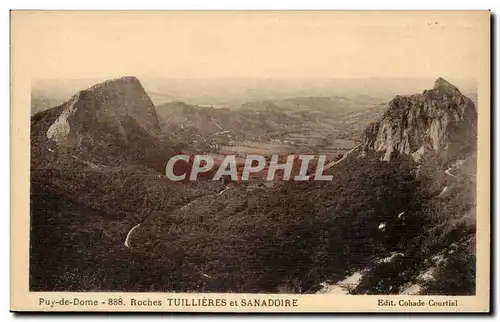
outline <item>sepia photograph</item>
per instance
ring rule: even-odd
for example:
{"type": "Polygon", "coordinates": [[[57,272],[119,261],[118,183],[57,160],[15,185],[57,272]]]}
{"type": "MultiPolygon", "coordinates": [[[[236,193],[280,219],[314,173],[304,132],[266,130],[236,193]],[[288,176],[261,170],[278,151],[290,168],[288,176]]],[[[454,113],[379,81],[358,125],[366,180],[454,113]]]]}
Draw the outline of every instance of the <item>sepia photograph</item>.
{"type": "Polygon", "coordinates": [[[13,292],[18,294],[17,308],[35,310],[171,310],[194,309],[257,310],[338,311],[344,301],[367,301],[359,311],[388,310],[487,310],[489,299],[489,139],[490,135],[489,76],[489,11],[227,11],[150,11],[11,11],[13,128],[18,140],[12,173],[20,175],[12,214],[13,242],[13,292]],[[29,294],[30,300],[23,303],[21,294],[29,294]]]}

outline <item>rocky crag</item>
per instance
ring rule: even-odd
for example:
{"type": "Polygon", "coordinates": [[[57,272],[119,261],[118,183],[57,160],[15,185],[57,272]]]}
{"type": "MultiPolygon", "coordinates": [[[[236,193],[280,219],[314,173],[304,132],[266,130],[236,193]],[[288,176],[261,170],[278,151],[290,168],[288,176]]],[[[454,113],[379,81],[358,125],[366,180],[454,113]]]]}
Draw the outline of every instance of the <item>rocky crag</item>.
{"type": "Polygon", "coordinates": [[[39,147],[32,150],[32,156],[38,161],[56,156],[59,160],[63,155],[99,163],[111,165],[142,165],[163,172],[167,160],[175,152],[166,134],[161,131],[155,107],[137,77],[123,77],[103,82],[81,91],[59,106],[33,115],[32,120],[32,145],[39,147]]]}
{"type": "Polygon", "coordinates": [[[80,91],[64,104],[64,109],[58,118],[50,127],[47,132],[47,137],[60,146],[72,147],[80,145],[86,136],[91,139],[96,135],[102,135],[95,132],[96,124],[108,128],[108,132],[112,132],[119,135],[122,140],[127,141],[126,123],[133,121],[141,128],[152,136],[157,136],[159,129],[158,120],[154,106],[138,79],[134,77],[125,77],[111,80],[93,86],[88,89],[80,91]]]}
{"type": "Polygon", "coordinates": [[[363,154],[370,150],[382,153],[382,160],[389,161],[394,153],[409,155],[417,162],[421,160],[424,155],[432,151],[441,155],[446,159],[458,159],[475,148],[476,138],[477,111],[473,101],[464,95],[453,85],[441,77],[435,81],[434,87],[421,93],[408,96],[397,96],[389,102],[389,106],[381,120],[370,125],[366,130],[362,138],[363,154]]]}

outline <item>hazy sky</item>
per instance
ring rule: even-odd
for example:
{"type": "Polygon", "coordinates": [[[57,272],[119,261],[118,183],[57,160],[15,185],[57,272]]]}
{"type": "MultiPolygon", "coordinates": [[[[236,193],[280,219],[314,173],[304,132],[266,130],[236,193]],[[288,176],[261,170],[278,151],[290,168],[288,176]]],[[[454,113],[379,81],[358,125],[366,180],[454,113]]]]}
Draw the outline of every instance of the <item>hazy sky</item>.
{"type": "Polygon", "coordinates": [[[174,78],[179,77],[302,77],[355,78],[366,77],[475,78],[480,50],[485,50],[485,24],[489,19],[485,12],[456,12],[452,13],[434,12],[405,13],[399,12],[281,12],[138,12],[13,12],[12,19],[13,60],[18,55],[23,55],[33,78],[54,78],[59,79],[95,77],[111,77],[127,75],[174,78]]]}

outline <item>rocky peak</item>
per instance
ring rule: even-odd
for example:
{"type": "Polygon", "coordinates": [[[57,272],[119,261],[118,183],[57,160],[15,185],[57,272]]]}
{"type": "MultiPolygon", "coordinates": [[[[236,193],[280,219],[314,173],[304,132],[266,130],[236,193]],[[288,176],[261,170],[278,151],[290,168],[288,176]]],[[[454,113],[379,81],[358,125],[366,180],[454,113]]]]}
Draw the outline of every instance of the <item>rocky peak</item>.
{"type": "Polygon", "coordinates": [[[438,78],[437,78],[434,84],[432,91],[439,93],[451,95],[461,95],[461,93],[458,88],[453,85],[444,79],[440,77],[438,78]]]}
{"type": "Polygon", "coordinates": [[[58,119],[51,125],[47,132],[47,137],[60,146],[72,147],[80,145],[83,139],[94,140],[100,137],[111,136],[122,141],[127,141],[128,133],[126,124],[135,123],[146,132],[153,136],[157,135],[159,131],[159,125],[155,109],[153,104],[137,77],[122,77],[97,84],[76,94],[69,100],[63,104],[64,108],[58,119]]]}
{"type": "Polygon", "coordinates": [[[389,161],[394,152],[412,156],[414,160],[419,161],[427,152],[432,151],[443,155],[447,158],[453,155],[463,153],[475,146],[476,134],[477,113],[473,101],[466,97],[453,85],[442,78],[438,78],[435,82],[434,87],[419,94],[408,96],[397,96],[389,102],[389,106],[381,120],[371,125],[366,129],[362,139],[365,154],[370,150],[384,153],[382,160],[389,161]]]}

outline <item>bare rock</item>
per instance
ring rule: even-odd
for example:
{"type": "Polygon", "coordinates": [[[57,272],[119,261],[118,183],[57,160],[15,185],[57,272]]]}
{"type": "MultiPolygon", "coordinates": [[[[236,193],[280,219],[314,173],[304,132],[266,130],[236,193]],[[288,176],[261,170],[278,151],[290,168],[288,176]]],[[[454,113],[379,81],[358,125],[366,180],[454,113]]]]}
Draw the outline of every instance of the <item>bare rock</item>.
{"type": "Polygon", "coordinates": [[[68,101],[64,103],[64,109],[58,118],[49,128],[46,136],[60,146],[71,147],[79,146],[84,139],[92,141],[101,137],[112,136],[116,139],[127,142],[129,134],[125,124],[133,122],[152,136],[156,136],[159,132],[159,124],[154,106],[138,79],[134,77],[125,77],[100,83],[78,93],[68,101]]]}
{"type": "Polygon", "coordinates": [[[477,112],[473,101],[461,94],[457,88],[442,78],[437,78],[433,88],[422,93],[409,96],[397,96],[390,101],[388,108],[381,120],[369,126],[363,136],[363,151],[372,150],[383,153],[382,160],[389,161],[394,153],[412,156],[414,160],[421,160],[426,153],[432,150],[436,153],[453,154],[460,154],[464,151],[475,147],[476,137],[477,112]]]}

